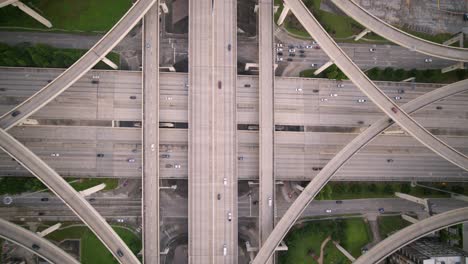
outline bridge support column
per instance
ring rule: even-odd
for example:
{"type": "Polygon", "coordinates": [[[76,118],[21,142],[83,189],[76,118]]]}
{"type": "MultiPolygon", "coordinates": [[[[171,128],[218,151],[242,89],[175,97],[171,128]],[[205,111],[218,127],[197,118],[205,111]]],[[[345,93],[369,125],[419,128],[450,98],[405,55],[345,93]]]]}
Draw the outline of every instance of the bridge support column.
{"type": "Polygon", "coordinates": [[[443,73],[444,73],[459,69],[464,69],[464,64],[463,62],[459,62],[455,64],[444,68],[440,71],[443,73]]]}
{"type": "Polygon", "coordinates": [[[159,3],[159,5],[162,11],[166,14],[169,12],[168,8],[166,4],[167,3],[159,3]]]}
{"type": "Polygon", "coordinates": [[[51,22],[46,19],[39,14],[28,6],[19,1],[15,1],[10,3],[12,5],[19,8],[21,10],[26,13],[33,18],[45,26],[49,28],[53,27],[52,26],[51,22]]]}
{"type": "Polygon", "coordinates": [[[104,57],[101,61],[103,62],[115,70],[119,69],[118,68],[118,66],[116,64],[106,57],[104,57]]]}
{"type": "Polygon", "coordinates": [[[340,245],[336,242],[334,240],[333,242],[338,250],[342,253],[352,262],[354,262],[356,259],[345,249],[340,245]]]}
{"type": "Polygon", "coordinates": [[[354,41],[357,41],[363,37],[367,34],[371,32],[369,29],[364,29],[363,31],[356,36],[355,35],[354,41]]]}
{"type": "Polygon", "coordinates": [[[320,67],[315,71],[314,70],[314,75],[318,75],[319,74],[326,69],[332,65],[333,65],[333,61],[329,61],[320,67]]]}
{"type": "Polygon", "coordinates": [[[453,44],[454,43],[459,42],[461,48],[462,46],[463,48],[463,44],[464,36],[463,32],[460,32],[460,33],[448,40],[444,42],[443,41],[443,45],[447,45],[448,46],[453,44]]]}
{"type": "Polygon", "coordinates": [[[414,81],[415,81],[415,77],[412,77],[405,79],[400,82],[410,82],[411,80],[411,82],[414,81]]]}
{"type": "Polygon", "coordinates": [[[46,229],[42,231],[36,233],[40,236],[43,237],[47,235],[60,228],[61,227],[61,223],[58,223],[54,225],[49,227],[46,229]]]}
{"type": "Polygon", "coordinates": [[[281,25],[284,21],[286,17],[290,10],[290,9],[285,3],[282,11],[282,12],[279,17],[278,21],[277,22],[278,25],[281,25]]]}
{"type": "Polygon", "coordinates": [[[83,197],[85,197],[102,190],[106,187],[106,185],[105,183],[101,183],[101,184],[95,186],[79,192],[83,197]]]}
{"type": "Polygon", "coordinates": [[[396,196],[403,199],[416,203],[423,205],[428,213],[430,212],[429,209],[430,211],[428,200],[426,199],[421,198],[406,194],[397,192],[395,192],[395,196],[396,196]]]}
{"type": "Polygon", "coordinates": [[[402,219],[403,219],[413,224],[419,222],[419,220],[415,218],[405,214],[403,214],[401,215],[402,219]]]}
{"type": "Polygon", "coordinates": [[[175,68],[172,66],[160,66],[159,69],[162,70],[172,72],[176,72],[175,68]]]}

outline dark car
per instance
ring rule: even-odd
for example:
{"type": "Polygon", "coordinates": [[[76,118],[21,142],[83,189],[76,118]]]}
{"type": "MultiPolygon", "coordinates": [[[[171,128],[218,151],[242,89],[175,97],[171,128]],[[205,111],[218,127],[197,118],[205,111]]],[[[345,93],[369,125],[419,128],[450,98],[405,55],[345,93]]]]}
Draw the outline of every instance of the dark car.
{"type": "Polygon", "coordinates": [[[304,54],[300,54],[300,58],[301,57],[303,58],[307,56],[304,54]]]}
{"type": "Polygon", "coordinates": [[[135,100],[136,98],[136,96],[130,96],[130,99],[135,100]]]}
{"type": "Polygon", "coordinates": [[[384,213],[384,208],[380,208],[377,210],[381,213],[384,213]]]}
{"type": "Polygon", "coordinates": [[[40,249],[40,246],[36,244],[33,244],[32,247],[32,249],[37,251],[38,250],[40,249]]]}
{"type": "Polygon", "coordinates": [[[104,154],[100,153],[96,155],[98,156],[96,157],[100,157],[100,158],[104,157],[104,154]]]}
{"type": "Polygon", "coordinates": [[[231,52],[231,44],[228,44],[227,48],[229,52],[230,50],[231,52]]]}
{"type": "Polygon", "coordinates": [[[166,158],[164,159],[170,158],[170,155],[168,154],[161,154],[160,158],[161,157],[162,158],[166,158]]]}
{"type": "Polygon", "coordinates": [[[49,198],[41,198],[41,201],[49,201],[49,198]]]}
{"type": "Polygon", "coordinates": [[[247,88],[251,87],[251,84],[245,84],[244,87],[248,87],[247,88]]]}
{"type": "Polygon", "coordinates": [[[463,18],[464,21],[468,21],[468,13],[464,13],[463,18]]]}
{"type": "Polygon", "coordinates": [[[222,87],[222,82],[220,81],[218,81],[218,89],[221,89],[222,87]]]}
{"type": "Polygon", "coordinates": [[[18,110],[16,110],[12,112],[11,116],[14,117],[18,116],[18,115],[22,113],[18,110]]]}
{"type": "Polygon", "coordinates": [[[287,61],[291,61],[290,62],[294,60],[292,58],[288,58],[287,61]]]}
{"type": "Polygon", "coordinates": [[[117,254],[119,257],[123,257],[124,256],[123,252],[119,249],[117,250],[117,254]]]}
{"type": "Polygon", "coordinates": [[[279,56],[283,56],[283,52],[278,52],[277,55],[279,56]]]}
{"type": "Polygon", "coordinates": [[[220,200],[221,200],[221,194],[219,192],[217,195],[217,199],[220,200]]]}
{"type": "Polygon", "coordinates": [[[305,51],[303,50],[299,50],[300,53],[305,53],[305,51]]]}
{"type": "Polygon", "coordinates": [[[99,80],[92,80],[91,83],[94,84],[99,84],[99,80]]]}
{"type": "Polygon", "coordinates": [[[336,204],[342,204],[343,202],[344,201],[338,200],[337,199],[336,204]]]}
{"type": "Polygon", "coordinates": [[[44,212],[39,212],[38,214],[39,216],[43,216],[44,214],[44,212]]]}
{"type": "Polygon", "coordinates": [[[90,197],[89,202],[93,202],[97,199],[94,198],[91,198],[90,197]]]}
{"type": "Polygon", "coordinates": [[[289,53],[290,58],[291,57],[294,57],[295,55],[295,53],[289,53]]]}

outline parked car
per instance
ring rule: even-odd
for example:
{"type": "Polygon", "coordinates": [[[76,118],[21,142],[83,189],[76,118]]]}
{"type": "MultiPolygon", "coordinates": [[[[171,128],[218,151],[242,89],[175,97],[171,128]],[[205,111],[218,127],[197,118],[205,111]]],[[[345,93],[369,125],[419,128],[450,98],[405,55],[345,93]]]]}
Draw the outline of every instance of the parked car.
{"type": "Polygon", "coordinates": [[[41,201],[45,201],[43,202],[49,201],[49,198],[41,198],[41,201]]]}

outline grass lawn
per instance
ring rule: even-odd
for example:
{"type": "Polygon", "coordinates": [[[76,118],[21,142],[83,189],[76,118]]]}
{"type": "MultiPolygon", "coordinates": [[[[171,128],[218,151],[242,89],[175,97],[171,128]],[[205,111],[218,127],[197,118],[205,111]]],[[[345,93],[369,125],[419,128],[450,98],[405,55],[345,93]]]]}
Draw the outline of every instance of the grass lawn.
{"type": "Polygon", "coordinates": [[[387,183],[383,182],[368,183],[360,182],[330,182],[320,191],[315,200],[341,200],[350,199],[373,198],[389,198],[394,197],[394,192],[401,192],[420,197],[445,198],[450,197],[450,195],[445,193],[417,186],[415,187],[410,187],[409,183],[405,183],[391,182],[387,183]]]}
{"type": "MultiPolygon", "coordinates": [[[[87,50],[75,49],[62,49],[43,44],[38,44],[32,45],[25,43],[12,46],[2,43],[0,43],[0,66],[21,67],[62,68],[66,68],[70,66],[78,60],[83,55],[87,52],[87,50]]],[[[110,52],[106,57],[119,66],[120,64],[120,55],[116,53],[110,52]]],[[[95,69],[111,69],[108,65],[101,61],[94,66],[95,69]]]]}
{"type": "MultiPolygon", "coordinates": [[[[324,11],[320,9],[321,0],[303,0],[304,3],[324,28],[333,38],[342,42],[356,42],[350,36],[359,34],[366,27],[364,27],[350,17],[324,11]]],[[[293,15],[288,15],[284,23],[284,27],[291,33],[300,37],[311,37],[293,15]]],[[[440,34],[434,35],[408,30],[404,28],[399,28],[408,33],[427,40],[438,43],[441,43],[450,38],[451,34],[440,34]]],[[[363,37],[368,40],[360,40],[357,42],[366,43],[390,43],[389,41],[372,32],[363,37]]],[[[275,0],[275,4],[280,6],[280,10],[282,10],[282,2],[275,0]]],[[[275,22],[277,21],[280,12],[275,13],[275,22]]],[[[468,43],[465,43],[465,47],[468,47],[468,43]]]]}
{"type": "MultiPolygon", "coordinates": [[[[4,177],[0,179],[0,195],[8,194],[12,195],[27,192],[32,192],[47,189],[37,178],[27,177],[4,177]]],[[[98,178],[87,178],[80,181],[81,182],[71,183],[71,186],[75,188],[75,190],[80,191],[102,183],[106,183],[106,188],[103,190],[110,190],[114,189],[118,187],[118,179],[98,178]]],[[[69,182],[76,180],[72,178],[66,178],[66,181],[69,182]]]]}
{"type": "MultiPolygon", "coordinates": [[[[53,0],[29,0],[23,2],[50,21],[53,25],[52,29],[57,29],[69,31],[76,31],[91,32],[95,31],[102,32],[109,30],[123,15],[131,7],[131,0],[101,0],[97,1],[91,0],[83,0],[79,1],[73,0],[63,0],[59,1],[53,0]]],[[[0,9],[0,27],[23,27],[33,29],[45,29],[47,28],[17,8],[10,5],[0,9]]]]}
{"type": "MultiPolygon", "coordinates": [[[[81,239],[81,263],[86,264],[108,264],[118,263],[107,249],[95,235],[86,227],[80,227],[72,227],[57,231],[47,235],[47,238],[52,240],[59,241],[66,239],[81,239]]],[[[119,235],[136,255],[141,249],[141,240],[131,232],[123,228],[113,227],[119,235]]]]}
{"type": "Polygon", "coordinates": [[[401,230],[402,229],[411,224],[405,220],[403,220],[399,215],[397,216],[379,216],[378,218],[379,232],[382,238],[388,237],[387,236],[387,235],[395,231],[401,230]]]}
{"type": "MultiPolygon", "coordinates": [[[[363,219],[358,218],[356,219],[346,219],[338,221],[314,221],[303,224],[292,229],[286,237],[285,241],[289,248],[288,252],[280,252],[279,257],[280,263],[285,264],[303,264],[317,263],[311,255],[312,252],[317,258],[320,254],[320,247],[322,242],[329,236],[336,240],[341,240],[341,245],[348,250],[355,256],[360,256],[360,249],[370,241],[370,237],[367,226],[363,219]]],[[[350,263],[344,255],[339,252],[330,240],[325,248],[324,255],[324,263],[329,264],[341,264],[350,263]]]]}
{"type": "MultiPolygon", "coordinates": [[[[71,183],[71,185],[75,190],[79,191],[84,190],[97,185],[98,185],[105,182],[106,186],[104,190],[110,190],[114,189],[118,187],[118,179],[104,178],[85,178],[87,179],[82,179],[78,182],[71,183]]],[[[72,179],[67,179],[68,182],[72,181],[72,179]]]]}
{"type": "Polygon", "coordinates": [[[372,236],[367,225],[362,218],[352,218],[345,220],[345,234],[344,239],[341,243],[341,245],[355,257],[361,256],[361,248],[370,242],[372,236]]]}

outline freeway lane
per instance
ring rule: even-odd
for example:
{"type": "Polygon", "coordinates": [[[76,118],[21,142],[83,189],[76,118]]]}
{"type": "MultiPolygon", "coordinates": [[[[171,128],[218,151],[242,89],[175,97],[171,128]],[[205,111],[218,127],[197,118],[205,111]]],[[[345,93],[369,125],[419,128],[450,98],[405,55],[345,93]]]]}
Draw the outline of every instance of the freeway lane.
{"type": "Polygon", "coordinates": [[[97,236],[110,251],[120,263],[139,263],[139,261],[125,243],[110,226],[100,214],[76,191],[59,175],[38,157],[27,148],[2,129],[0,129],[0,147],[6,152],[13,157],[39,179],[53,192],[65,202],[97,236]]]}
{"type": "Polygon", "coordinates": [[[143,137],[142,148],[143,154],[142,187],[143,205],[142,203],[143,241],[143,259],[145,263],[159,263],[160,243],[159,228],[160,224],[159,219],[160,219],[159,210],[160,206],[159,199],[159,101],[159,36],[160,29],[159,22],[159,0],[155,4],[144,17],[143,24],[143,71],[142,75],[143,91],[143,137]]]}
{"type": "MultiPolygon", "coordinates": [[[[273,45],[273,0],[260,0],[258,9],[259,59],[259,159],[259,182],[260,186],[259,205],[259,239],[260,245],[266,239],[273,229],[275,217],[274,215],[276,206],[275,199],[274,151],[274,136],[275,132],[274,105],[274,91],[275,89],[273,45]]],[[[271,259],[268,263],[274,263],[271,259]]]]}
{"type": "Polygon", "coordinates": [[[468,62],[468,50],[463,48],[453,47],[443,45],[425,40],[411,35],[399,29],[394,27],[373,15],[359,5],[353,0],[331,0],[342,11],[368,29],[377,34],[393,42],[412,50],[432,56],[455,61],[461,61],[468,62]]]}
{"type": "Polygon", "coordinates": [[[47,240],[32,232],[17,225],[8,222],[0,218],[0,237],[1,237],[21,246],[33,253],[38,255],[43,258],[52,263],[62,264],[63,263],[78,264],[79,262],[60,248],[47,240]],[[40,247],[39,249],[34,249],[32,245],[36,245],[40,247]]]}
{"type": "MultiPolygon", "coordinates": [[[[139,170],[141,157],[141,129],[119,128],[39,126],[13,128],[10,133],[25,145],[64,177],[97,177],[140,178],[142,174],[139,170]],[[60,157],[51,157],[52,153],[59,153],[60,157]],[[135,159],[136,163],[128,163],[129,158],[135,159]],[[97,157],[97,154],[104,154],[104,157],[97,157]]],[[[335,175],[334,180],[409,180],[462,181],[468,176],[466,172],[441,158],[407,134],[386,134],[379,136],[347,163],[345,167],[335,175]],[[394,160],[389,164],[388,159],[394,160]],[[367,165],[371,160],[372,166],[367,165]]],[[[324,167],[328,161],[356,136],[358,132],[348,133],[313,132],[292,132],[278,131],[274,133],[276,138],[275,173],[277,180],[310,180],[319,173],[313,167],[324,167]]],[[[169,156],[159,160],[160,168],[160,177],[166,179],[170,178],[187,179],[188,171],[187,130],[161,128],[160,133],[159,153],[169,156]],[[180,164],[181,168],[174,168],[174,164],[180,164]]],[[[238,178],[244,180],[258,180],[258,131],[238,131],[237,154],[243,159],[238,161],[238,178]]],[[[7,176],[24,176],[31,175],[6,154],[0,152],[0,171],[7,176]]],[[[468,153],[468,143],[466,136],[452,135],[441,135],[441,139],[454,146],[463,153],[468,153]]]]}
{"type": "Polygon", "coordinates": [[[426,235],[447,227],[468,221],[468,207],[462,208],[450,211],[427,218],[409,226],[397,232],[376,245],[363,255],[357,259],[354,263],[359,264],[378,263],[382,260],[402,247],[426,235]]]}
{"type": "Polygon", "coordinates": [[[83,56],[69,68],[39,91],[9,112],[0,117],[0,128],[7,130],[22,121],[54,99],[69,87],[87,72],[118,44],[119,41],[140,21],[143,16],[155,2],[155,0],[138,0],[116,24],[83,56]],[[14,111],[19,111],[19,115],[11,116],[14,111]]]}
{"type": "MultiPolygon", "coordinates": [[[[378,135],[393,124],[393,122],[388,122],[388,117],[384,117],[375,123],[358,136],[338,153],[327,164],[309,184],[288,210],[278,223],[265,244],[260,250],[253,263],[262,263],[268,259],[276,247],[308,205],[318,193],[338,170],[356,153],[378,135]]],[[[426,106],[433,102],[444,98],[467,90],[467,80],[448,85],[426,94],[403,106],[403,109],[409,113],[416,111],[421,108],[426,106]]]]}
{"type": "Polygon", "coordinates": [[[287,0],[286,3],[291,9],[301,23],[320,45],[323,50],[328,54],[333,62],[349,77],[351,81],[379,107],[382,111],[416,139],[438,154],[454,164],[468,171],[468,157],[457,151],[438,139],[418,123],[406,113],[372,82],[354,63],[342,50],[323,28],[303,3],[298,0],[287,0]]]}
{"type": "MultiPolygon", "coordinates": [[[[323,216],[350,215],[374,213],[378,213],[378,208],[384,208],[386,213],[407,213],[412,212],[418,214],[426,213],[421,205],[398,198],[373,198],[371,199],[359,199],[343,200],[343,204],[338,204],[333,200],[315,200],[311,202],[301,215],[301,218],[323,216]],[[333,213],[326,213],[326,209],[331,209],[333,213]]],[[[21,221],[22,217],[26,221],[31,221],[39,219],[42,221],[75,221],[79,219],[62,201],[55,197],[44,194],[24,197],[18,196],[13,196],[13,204],[8,206],[0,205],[0,218],[7,219],[11,221],[21,221]],[[49,202],[44,202],[39,200],[44,197],[49,197],[49,202]],[[44,215],[37,215],[42,212],[44,215]]],[[[137,198],[112,198],[93,196],[95,200],[91,203],[101,215],[110,221],[120,218],[139,218],[141,215],[141,200],[137,198]]],[[[167,218],[187,218],[188,214],[187,205],[187,199],[175,195],[169,191],[163,191],[161,194],[161,216],[163,220],[167,218]]],[[[430,201],[433,206],[434,213],[442,213],[446,211],[468,206],[468,202],[447,198],[431,198],[430,201]]],[[[258,205],[251,204],[251,199],[247,196],[243,196],[238,198],[239,218],[258,217],[258,205]]],[[[285,200],[278,189],[277,206],[277,211],[278,217],[283,216],[292,203],[285,200]]],[[[259,195],[254,188],[252,199],[256,199],[259,195]]]]}
{"type": "MultiPolygon", "coordinates": [[[[286,78],[276,77],[275,82],[274,118],[277,125],[295,125],[308,126],[327,126],[366,127],[379,119],[382,113],[366,96],[349,81],[340,82],[324,79],[286,78]],[[368,101],[363,103],[357,103],[360,98],[368,101]]],[[[103,122],[110,126],[112,120],[141,121],[141,72],[107,71],[98,71],[92,70],[63,93],[30,117],[54,124],[56,119],[63,119],[67,121],[56,121],[69,125],[88,125],[87,122],[103,122]],[[92,76],[100,76],[100,84],[91,84],[92,76]]],[[[0,68],[0,114],[7,112],[30,96],[49,80],[60,74],[61,70],[50,69],[0,68]]],[[[436,105],[417,112],[414,116],[421,125],[428,128],[461,129],[468,130],[468,94],[463,94],[440,102],[436,105]]],[[[187,122],[188,97],[187,74],[160,73],[160,122],[187,122]]],[[[237,123],[242,124],[257,124],[259,120],[258,78],[254,76],[237,76],[237,123]]],[[[401,97],[396,103],[403,104],[443,85],[433,84],[390,82],[375,82],[392,98],[401,97]],[[399,94],[400,89],[405,93],[399,94]]]]}

